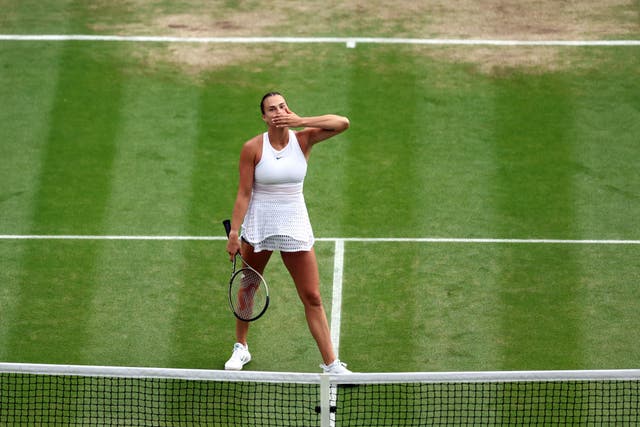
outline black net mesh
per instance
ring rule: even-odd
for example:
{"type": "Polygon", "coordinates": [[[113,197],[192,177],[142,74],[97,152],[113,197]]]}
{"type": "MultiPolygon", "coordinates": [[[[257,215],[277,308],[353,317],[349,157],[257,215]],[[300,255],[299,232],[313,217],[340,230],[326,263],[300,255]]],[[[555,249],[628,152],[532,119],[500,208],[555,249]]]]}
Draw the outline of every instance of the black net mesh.
{"type": "Polygon", "coordinates": [[[321,426],[320,407],[327,407],[331,409],[330,425],[344,426],[515,425],[639,425],[640,379],[553,380],[478,382],[398,382],[343,384],[331,385],[330,402],[320,405],[320,382],[288,382],[285,374],[280,374],[281,381],[270,381],[245,379],[241,381],[229,380],[110,376],[0,372],[0,425],[50,426],[97,425],[164,426],[321,426]]]}

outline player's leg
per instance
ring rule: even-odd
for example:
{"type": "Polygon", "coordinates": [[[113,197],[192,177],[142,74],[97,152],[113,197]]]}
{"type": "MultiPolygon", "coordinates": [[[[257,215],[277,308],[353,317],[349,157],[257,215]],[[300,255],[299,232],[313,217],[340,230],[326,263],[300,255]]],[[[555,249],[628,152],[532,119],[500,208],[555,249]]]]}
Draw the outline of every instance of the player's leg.
{"type": "Polygon", "coordinates": [[[316,342],[320,351],[322,358],[325,364],[330,364],[336,359],[331,340],[330,332],[326,315],[323,305],[320,292],[320,285],[319,274],[315,252],[313,249],[311,251],[291,252],[281,252],[283,261],[294,281],[299,296],[304,306],[306,318],[310,331],[316,342]]]}
{"type": "MultiPolygon", "coordinates": [[[[248,349],[247,339],[250,322],[246,322],[236,318],[236,342],[234,346],[231,358],[225,364],[225,369],[230,370],[241,370],[243,366],[251,360],[251,356],[248,349]]],[[[272,253],[271,251],[254,252],[253,247],[246,242],[242,240],[241,254],[245,261],[262,275],[272,253]]]]}

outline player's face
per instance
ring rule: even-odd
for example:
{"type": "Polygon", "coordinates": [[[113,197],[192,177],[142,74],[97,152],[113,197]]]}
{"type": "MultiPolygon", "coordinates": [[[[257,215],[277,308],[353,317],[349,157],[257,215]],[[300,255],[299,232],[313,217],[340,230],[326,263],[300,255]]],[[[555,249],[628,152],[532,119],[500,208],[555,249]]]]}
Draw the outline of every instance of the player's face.
{"type": "Polygon", "coordinates": [[[287,113],[287,105],[285,99],[280,95],[275,95],[265,99],[263,103],[265,113],[264,111],[263,119],[268,125],[272,125],[272,120],[274,118],[287,113]]]}

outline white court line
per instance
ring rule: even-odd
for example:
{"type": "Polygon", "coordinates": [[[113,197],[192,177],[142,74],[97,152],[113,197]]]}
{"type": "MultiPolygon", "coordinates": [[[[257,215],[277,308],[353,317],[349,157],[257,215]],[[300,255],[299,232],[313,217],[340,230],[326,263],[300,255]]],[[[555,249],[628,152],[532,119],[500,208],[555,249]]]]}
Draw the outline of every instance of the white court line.
{"type": "MultiPolygon", "coordinates": [[[[628,244],[635,245],[640,244],[640,240],[625,240],[603,239],[605,240],[591,239],[580,240],[572,239],[529,239],[475,238],[434,238],[426,237],[424,238],[344,238],[345,241],[364,242],[408,242],[431,243],[504,243],[527,244],[606,244],[615,245],[628,244]]],[[[331,241],[336,239],[329,238],[325,240],[331,241]]],[[[319,238],[315,240],[324,240],[319,238]]]]}
{"type": "Polygon", "coordinates": [[[335,240],[334,261],[333,284],[332,300],[331,319],[330,329],[331,327],[331,339],[336,357],[339,357],[340,331],[341,322],[342,300],[343,268],[344,270],[344,240],[340,239],[335,240]]]}
{"type": "Polygon", "coordinates": [[[77,240],[158,240],[167,241],[190,240],[202,240],[206,241],[223,240],[227,240],[227,237],[219,236],[165,236],[159,235],[155,236],[151,235],[0,235],[0,240],[77,240]]]}
{"type": "Polygon", "coordinates": [[[400,44],[423,45],[455,45],[488,46],[640,46],[640,40],[514,40],[458,39],[391,38],[357,37],[185,37],[163,36],[130,36],[108,35],[36,35],[0,34],[0,40],[9,41],[101,41],[134,42],[185,43],[243,43],[247,44],[256,43],[338,43],[353,47],[358,43],[369,44],[400,44]]]}
{"type": "MultiPolygon", "coordinates": [[[[344,266],[344,240],[340,239],[335,239],[333,283],[332,296],[331,321],[330,326],[331,340],[336,358],[339,358],[339,351],[341,327],[342,297],[343,274],[344,266]]],[[[336,406],[337,398],[337,387],[333,385],[328,388],[328,394],[329,406],[336,406]]],[[[330,408],[325,408],[329,410],[323,419],[323,424],[332,427],[336,426],[335,417],[335,413],[330,412],[330,408]]]]}
{"type": "MultiPolygon", "coordinates": [[[[328,242],[395,242],[400,243],[404,242],[429,243],[485,243],[508,244],[574,244],[597,245],[640,245],[640,240],[606,239],[587,239],[583,240],[569,239],[512,239],[490,238],[438,238],[434,237],[414,238],[386,238],[348,237],[344,238],[329,237],[325,238],[316,238],[315,241],[328,242]]],[[[129,240],[190,241],[217,241],[228,240],[223,236],[204,236],[132,235],[17,235],[5,234],[0,236],[0,240],[129,240]]]]}

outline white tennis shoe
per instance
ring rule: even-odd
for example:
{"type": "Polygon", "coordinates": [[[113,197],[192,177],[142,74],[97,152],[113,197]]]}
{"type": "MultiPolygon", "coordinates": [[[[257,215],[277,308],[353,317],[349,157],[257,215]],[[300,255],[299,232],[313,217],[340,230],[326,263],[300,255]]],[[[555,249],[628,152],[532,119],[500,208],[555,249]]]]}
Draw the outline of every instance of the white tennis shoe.
{"type": "Polygon", "coordinates": [[[251,361],[251,356],[248,349],[248,345],[244,345],[240,343],[235,343],[233,348],[233,352],[231,357],[225,364],[225,370],[234,370],[238,371],[243,369],[243,366],[251,361]]]}
{"type": "Polygon", "coordinates": [[[348,369],[346,364],[342,362],[338,359],[328,365],[322,364],[320,366],[326,374],[348,374],[353,373],[348,369]]]}

